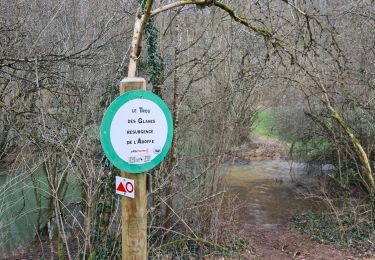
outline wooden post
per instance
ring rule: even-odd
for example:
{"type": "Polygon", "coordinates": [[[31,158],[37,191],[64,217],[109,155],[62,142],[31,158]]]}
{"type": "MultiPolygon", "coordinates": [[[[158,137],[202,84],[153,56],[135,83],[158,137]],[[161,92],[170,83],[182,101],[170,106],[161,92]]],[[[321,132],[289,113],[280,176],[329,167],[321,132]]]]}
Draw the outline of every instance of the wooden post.
{"type": "MultiPolygon", "coordinates": [[[[146,173],[136,174],[131,174],[121,171],[122,178],[123,177],[135,180],[135,198],[133,199],[123,196],[122,199],[122,260],[147,260],[147,202],[146,179],[146,173]]],[[[120,94],[133,90],[146,90],[146,80],[142,78],[124,78],[120,84],[120,94]]]]}

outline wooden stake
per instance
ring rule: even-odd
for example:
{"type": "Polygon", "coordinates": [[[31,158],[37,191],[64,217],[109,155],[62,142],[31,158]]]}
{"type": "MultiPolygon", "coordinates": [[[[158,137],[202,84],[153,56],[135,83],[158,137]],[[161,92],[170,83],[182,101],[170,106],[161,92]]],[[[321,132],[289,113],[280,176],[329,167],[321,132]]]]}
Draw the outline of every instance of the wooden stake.
{"type": "MultiPolygon", "coordinates": [[[[135,198],[133,199],[123,196],[122,199],[122,260],[147,260],[147,202],[146,179],[146,173],[138,174],[130,174],[122,171],[121,174],[124,178],[134,179],[135,183],[135,198]]],[[[133,90],[146,90],[146,80],[142,78],[124,78],[120,84],[120,94],[133,90]]]]}

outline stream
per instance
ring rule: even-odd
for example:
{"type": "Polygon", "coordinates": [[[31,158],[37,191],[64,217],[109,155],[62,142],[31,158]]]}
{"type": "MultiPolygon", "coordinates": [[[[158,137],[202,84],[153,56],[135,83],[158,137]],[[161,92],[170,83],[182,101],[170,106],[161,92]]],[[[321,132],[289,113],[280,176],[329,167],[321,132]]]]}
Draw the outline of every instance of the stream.
{"type": "MultiPolygon", "coordinates": [[[[297,195],[297,187],[293,179],[301,179],[308,180],[309,176],[306,173],[304,164],[296,164],[290,165],[287,161],[270,160],[266,161],[254,161],[244,164],[225,164],[226,172],[224,179],[226,187],[230,194],[238,197],[240,201],[240,208],[237,218],[243,225],[255,225],[270,226],[288,223],[292,215],[310,211],[319,211],[319,204],[309,199],[304,199],[297,195]]],[[[35,228],[38,210],[36,208],[36,199],[29,175],[24,174],[12,177],[3,173],[0,177],[0,259],[2,253],[28,244],[35,239],[35,228]]],[[[44,174],[38,172],[37,174],[43,195],[41,218],[41,224],[46,223],[49,189],[44,174]]],[[[70,185],[66,202],[76,201],[81,192],[76,187],[74,179],[68,181],[70,185]]]]}
{"type": "MultiPolygon", "coordinates": [[[[36,227],[39,219],[39,223],[41,227],[46,225],[48,217],[48,207],[51,193],[46,176],[40,167],[35,172],[15,173],[11,173],[4,171],[0,171],[0,260],[4,257],[2,255],[12,251],[19,251],[26,247],[37,238],[36,233],[36,227]],[[40,193],[40,202],[41,208],[37,207],[37,200],[35,190],[40,193]],[[38,190],[34,188],[32,174],[39,184],[38,190]]],[[[67,182],[67,191],[63,202],[67,204],[79,201],[81,192],[80,188],[76,183],[76,179],[75,175],[69,175],[67,182]]]]}
{"type": "Polygon", "coordinates": [[[266,161],[252,161],[246,164],[240,165],[239,164],[229,165],[225,178],[226,187],[230,194],[237,196],[240,200],[241,206],[237,216],[240,223],[247,225],[259,225],[270,226],[282,224],[286,224],[293,215],[311,211],[320,211],[322,206],[318,202],[311,199],[304,198],[297,193],[298,189],[294,180],[306,180],[310,179],[306,172],[304,164],[298,163],[291,164],[286,161],[272,160],[266,161]]]}

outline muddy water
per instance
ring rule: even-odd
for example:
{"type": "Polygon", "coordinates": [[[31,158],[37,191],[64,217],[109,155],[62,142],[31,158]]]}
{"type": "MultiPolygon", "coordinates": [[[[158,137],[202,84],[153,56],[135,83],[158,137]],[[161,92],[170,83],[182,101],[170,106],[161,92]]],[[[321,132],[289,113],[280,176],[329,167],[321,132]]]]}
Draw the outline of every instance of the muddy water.
{"type": "Polygon", "coordinates": [[[255,225],[267,225],[284,224],[290,221],[290,217],[296,214],[311,211],[316,211],[320,210],[319,206],[317,201],[302,198],[297,192],[297,188],[296,183],[291,180],[299,180],[308,178],[305,172],[303,164],[294,164],[292,165],[285,161],[256,161],[243,165],[234,165],[228,166],[228,170],[225,176],[225,181],[228,191],[239,198],[241,204],[241,208],[238,212],[238,220],[244,224],[255,225]]]}

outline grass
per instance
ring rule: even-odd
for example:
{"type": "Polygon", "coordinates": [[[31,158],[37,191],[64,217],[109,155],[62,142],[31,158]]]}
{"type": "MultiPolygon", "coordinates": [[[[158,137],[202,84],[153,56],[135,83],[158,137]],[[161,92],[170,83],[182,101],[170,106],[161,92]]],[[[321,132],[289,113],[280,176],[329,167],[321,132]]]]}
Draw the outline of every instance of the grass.
{"type": "Polygon", "coordinates": [[[279,132],[276,130],[275,125],[275,108],[267,108],[269,109],[259,110],[257,113],[257,118],[254,123],[253,129],[253,133],[254,133],[259,136],[264,136],[274,138],[279,140],[283,140],[279,132]]]}
{"type": "Polygon", "coordinates": [[[264,136],[272,138],[289,143],[293,143],[293,152],[297,157],[303,161],[308,161],[315,158],[329,150],[332,146],[330,142],[326,139],[321,137],[313,137],[307,140],[301,140],[294,136],[289,133],[283,133],[278,131],[276,123],[278,118],[277,117],[277,108],[268,108],[263,110],[259,110],[253,128],[253,133],[259,136],[264,136]]]}

